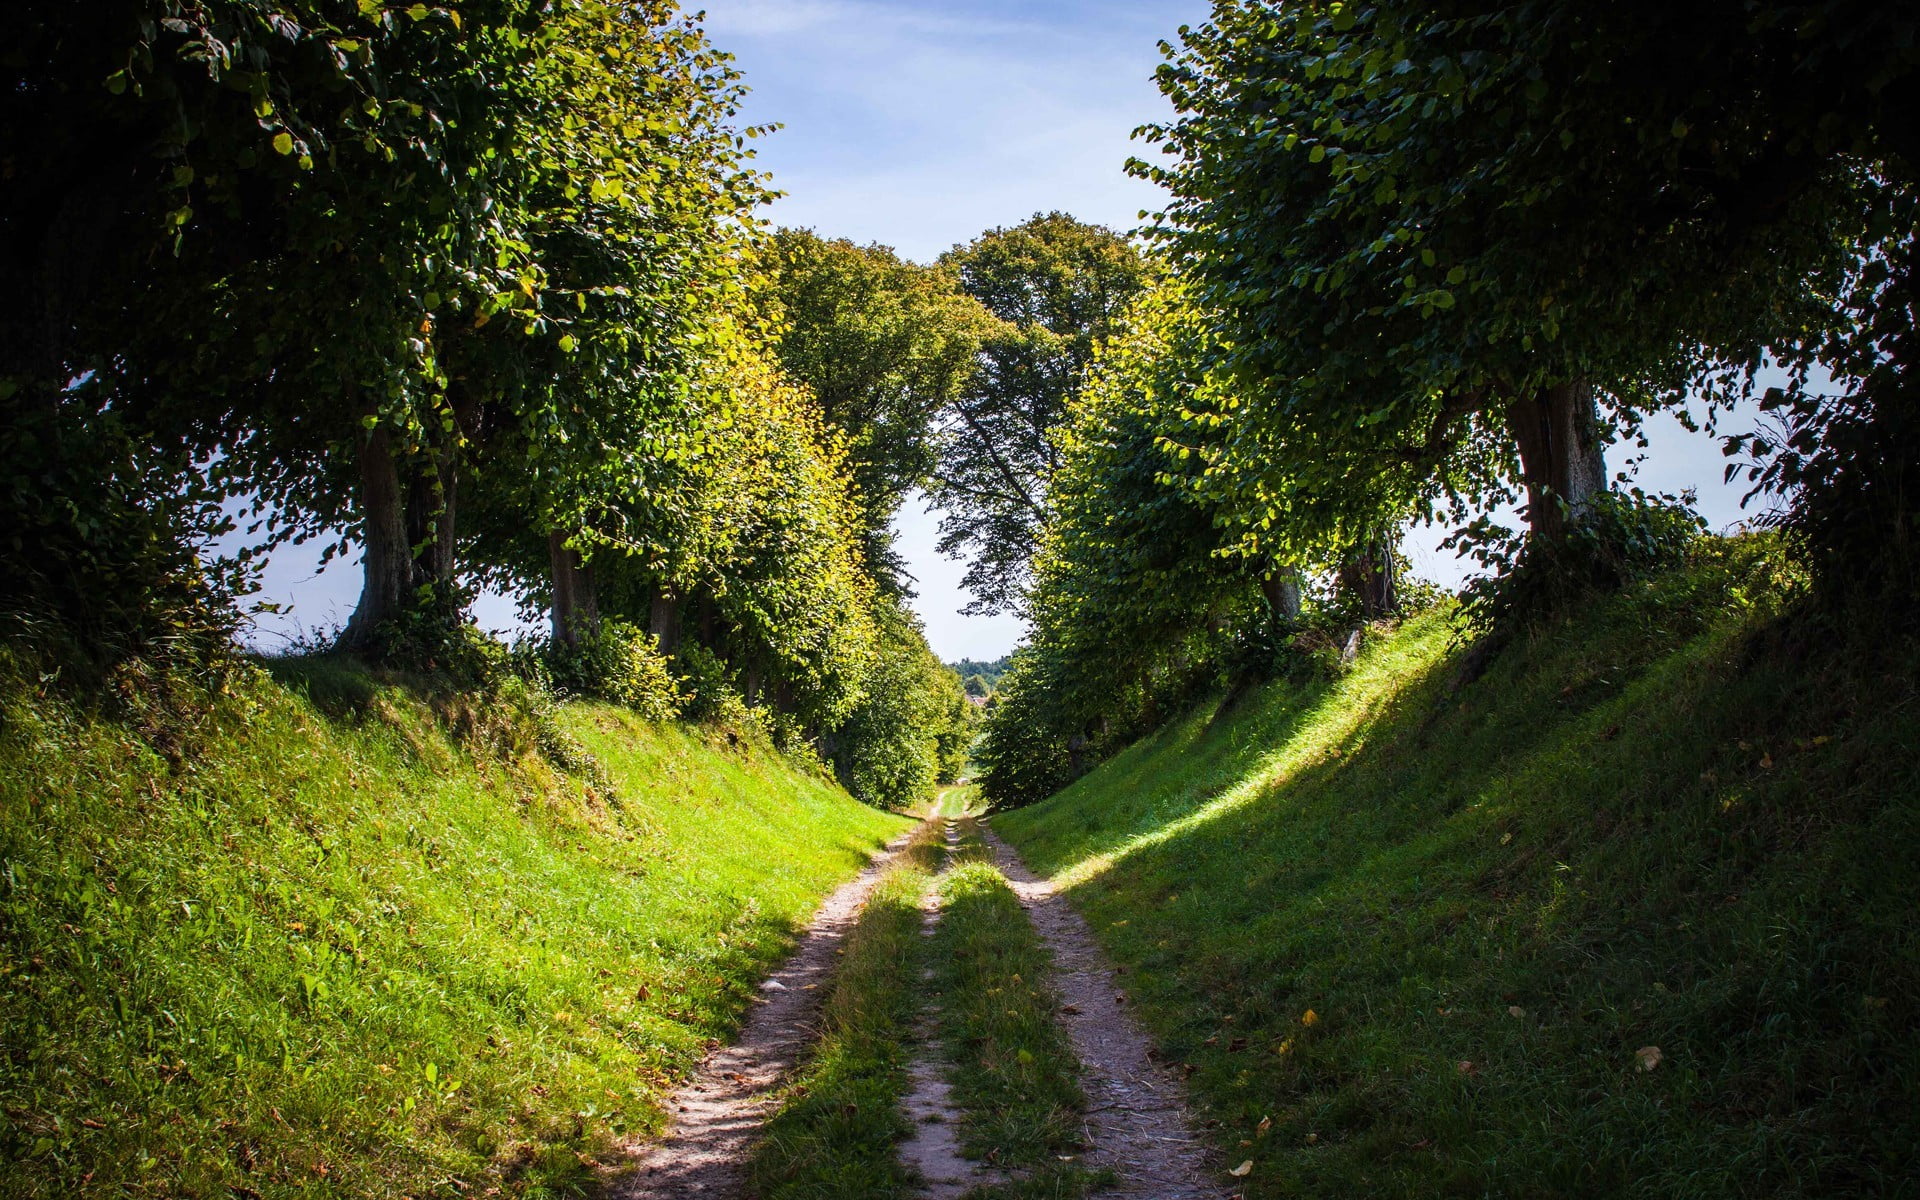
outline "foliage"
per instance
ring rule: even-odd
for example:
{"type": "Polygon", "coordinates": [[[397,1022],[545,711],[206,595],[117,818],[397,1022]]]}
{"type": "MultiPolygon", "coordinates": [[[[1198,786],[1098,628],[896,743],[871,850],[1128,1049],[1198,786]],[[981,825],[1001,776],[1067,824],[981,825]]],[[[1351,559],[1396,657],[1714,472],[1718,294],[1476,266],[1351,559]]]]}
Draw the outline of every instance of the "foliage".
{"type": "Polygon", "coordinates": [[[769,323],[778,331],[772,348],[785,374],[812,390],[826,422],[846,437],[852,485],[860,506],[867,563],[884,587],[903,589],[903,566],[891,548],[890,521],[909,491],[924,484],[935,465],[931,426],[971,382],[982,343],[997,335],[999,322],[959,288],[955,271],[947,265],[924,267],[898,258],[890,248],[824,239],[808,230],[780,229],[766,251],[772,280],[766,296],[776,311],[769,323]]]}
{"type": "Polygon", "coordinates": [[[1223,0],[1159,73],[1181,117],[1149,132],[1174,161],[1135,168],[1175,193],[1158,235],[1225,332],[1214,367],[1233,378],[1246,403],[1216,463],[1214,486],[1263,519],[1263,488],[1308,500],[1288,514],[1289,531],[1329,530],[1374,496],[1466,503],[1498,495],[1523,467],[1537,528],[1559,529],[1558,500],[1584,507],[1560,450],[1529,446],[1529,427],[1554,387],[1596,387],[1614,427],[1631,433],[1646,410],[1673,404],[1717,363],[1746,378],[1770,356],[1833,361],[1847,329],[1900,304],[1898,289],[1847,304],[1848,274],[1887,276],[1872,263],[1914,231],[1904,200],[1883,218],[1884,196],[1911,193],[1911,124],[1891,96],[1915,68],[1912,16],[1878,13],[1863,23],[1816,5],[1724,5],[1725,11],[1642,4],[1591,6],[1547,0],[1496,10],[1417,4],[1285,6],[1260,0],[1223,0]],[[1833,89],[1787,84],[1817,64],[1847,82],[1833,89]]]}
{"type": "Polygon", "coordinates": [[[745,706],[738,693],[733,676],[726,664],[716,653],[696,643],[683,647],[675,657],[677,685],[684,695],[682,714],[693,720],[730,724],[746,721],[745,706]]]}
{"type": "Polygon", "coordinates": [[[939,548],[944,554],[971,556],[963,582],[975,597],[967,611],[985,613],[1020,609],[1035,541],[1046,518],[1045,489],[1059,458],[1051,437],[1093,356],[1094,345],[1109,333],[1133,296],[1148,283],[1150,266],[1124,237],[1105,227],[1086,225],[1058,212],[1034,217],[1017,227],[995,229],[941,257],[942,266],[957,272],[961,287],[1002,323],[983,344],[979,371],[943,417],[939,433],[939,468],[929,494],[944,511],[939,548]]]}
{"type": "Polygon", "coordinates": [[[1204,382],[1191,372],[1209,328],[1175,283],[1150,289],[1098,352],[1090,376],[1054,441],[1061,455],[1047,491],[1051,520],[1042,532],[1029,602],[1033,631],[996,695],[979,752],[985,791],[997,806],[1037,800],[1178,709],[1230,665],[1260,672],[1271,666],[1283,626],[1300,615],[1275,612],[1262,590],[1268,579],[1300,577],[1300,565],[1240,553],[1216,506],[1191,486],[1204,462],[1168,442],[1204,382]]]}
{"type": "Polygon", "coordinates": [[[604,619],[571,646],[549,642],[544,647],[548,679],[565,694],[600,699],[623,706],[645,720],[663,722],[678,717],[681,698],[670,664],[651,634],[619,619],[604,619]]]}
{"type": "Polygon", "coordinates": [[[0,704],[0,1043],[0,1104],[10,1116],[0,1133],[8,1195],[32,1198],[141,1188],[181,1195],[431,1194],[447,1180],[515,1196],[569,1194],[597,1187],[593,1160],[664,1127],[667,1090],[744,1017],[760,975],[784,954],[822,896],[903,825],[760,750],[717,750],[702,737],[600,704],[563,704],[549,718],[611,785],[556,770],[522,694],[449,692],[373,676],[346,659],[275,662],[278,683],[250,670],[219,688],[180,689],[173,710],[197,709],[194,722],[92,716],[44,690],[10,658],[0,704]]]}
{"type": "Polygon", "coordinates": [[[1011,665],[1012,655],[1005,655],[998,659],[987,661],[964,658],[945,665],[961,678],[968,695],[990,696],[1011,665]]]}
{"type": "Polygon", "coordinates": [[[1563,616],[1568,606],[1678,569],[1700,544],[1706,525],[1682,498],[1649,496],[1637,490],[1601,496],[1564,538],[1551,543],[1527,540],[1484,518],[1460,530],[1444,544],[1473,559],[1482,569],[1463,589],[1457,615],[1463,627],[1481,632],[1510,633],[1518,625],[1563,616]]]}
{"type": "Polygon", "coordinates": [[[933,656],[915,619],[896,603],[886,602],[876,612],[882,629],[878,652],[865,678],[863,699],[833,735],[831,756],[842,781],[855,796],[882,807],[903,809],[932,798],[937,785],[954,781],[964,768],[973,718],[957,677],[933,656]]]}
{"type": "Polygon", "coordinates": [[[48,408],[13,407],[0,400],[8,435],[0,441],[1,502],[10,518],[0,538],[0,616],[7,636],[39,643],[76,674],[88,675],[130,658],[154,658],[184,663],[222,654],[238,624],[235,603],[251,586],[246,562],[207,562],[198,551],[230,526],[213,494],[182,464],[139,445],[90,384],[68,389],[48,408]]]}
{"type": "Polygon", "coordinates": [[[1208,704],[1043,804],[995,818],[995,829],[1066,890],[1129,981],[1129,994],[1167,1058],[1189,1071],[1188,1086],[1223,1158],[1254,1160],[1245,1195],[1493,1195],[1798,1196],[1897,1193],[1915,1170],[1916,1044],[1906,1033],[1920,962],[1914,954],[1914,638],[1892,622],[1838,637],[1790,612],[1802,590],[1777,538],[1707,541],[1685,570],[1647,579],[1577,609],[1499,656],[1477,682],[1454,688],[1461,657],[1438,613],[1368,646],[1352,673],[1315,683],[1277,682],[1222,714],[1208,704]],[[1637,1051],[1661,1049],[1649,1071],[1637,1051]]]}
{"type": "Polygon", "coordinates": [[[0,213],[10,254],[45,321],[8,338],[0,389],[35,400],[91,372],[139,443],[191,446],[218,485],[257,501],[270,540],[359,533],[369,582],[348,640],[378,650],[381,623],[409,608],[452,619],[442,599],[457,575],[456,483],[479,473],[481,504],[512,502],[521,528],[571,530],[611,494],[633,490],[711,337],[712,314],[743,304],[735,251],[743,218],[762,196],[731,127],[736,76],[671,5],[505,0],[461,9],[225,0],[207,4],[124,0],[104,12],[35,1],[6,60],[5,156],[16,183],[0,213]],[[183,343],[180,328],[210,331],[183,343]]]}

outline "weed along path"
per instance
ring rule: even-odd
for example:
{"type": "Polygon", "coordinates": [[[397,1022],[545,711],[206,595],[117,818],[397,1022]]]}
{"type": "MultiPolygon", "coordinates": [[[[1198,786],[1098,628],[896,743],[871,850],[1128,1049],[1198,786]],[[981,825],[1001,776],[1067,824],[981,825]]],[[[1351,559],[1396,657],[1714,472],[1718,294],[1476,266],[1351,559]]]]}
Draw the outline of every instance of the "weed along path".
{"type": "Polygon", "coordinates": [[[711,1054],[690,1080],[668,1101],[672,1131],[658,1143],[634,1148],[635,1169],[616,1182],[611,1194],[624,1200],[674,1200],[692,1196],[736,1200],[745,1188],[747,1159],[756,1136],[774,1106],[774,1089],[791,1073],[815,1039],[815,1017],[841,950],[867,899],[892,861],[914,836],[910,831],[891,842],[855,879],[841,886],[821,905],[795,953],[761,985],[761,995],[737,1041],[711,1054]]]}
{"type": "Polygon", "coordinates": [[[1106,1195],[1156,1200],[1218,1200],[1232,1193],[1214,1183],[1202,1142],[1194,1135],[1183,1084],[1150,1054],[1154,1045],[1127,1008],[1118,978],[1083,920],[1049,882],[1037,878],[1008,845],[983,824],[978,829],[991,848],[994,862],[1011,886],[1054,960],[1053,982],[1063,1002],[1063,1022],[1082,1069],[1081,1084],[1086,1096],[1086,1165],[1111,1169],[1119,1181],[1106,1195]]]}

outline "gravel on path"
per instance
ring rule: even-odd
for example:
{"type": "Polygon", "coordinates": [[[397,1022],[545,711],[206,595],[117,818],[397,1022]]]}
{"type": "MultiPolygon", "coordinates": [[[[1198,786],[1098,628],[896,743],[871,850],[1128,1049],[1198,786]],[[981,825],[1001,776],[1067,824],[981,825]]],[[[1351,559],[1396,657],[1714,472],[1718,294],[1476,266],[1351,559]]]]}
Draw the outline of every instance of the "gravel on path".
{"type": "Polygon", "coordinates": [[[659,1142],[629,1145],[634,1170],[615,1181],[610,1195],[622,1200],[678,1200],[687,1196],[734,1200],[744,1190],[746,1165],[753,1139],[775,1108],[774,1089],[790,1074],[819,1035],[815,1020],[844,942],[884,869],[913,836],[911,831],[890,843],[856,878],[833,892],[819,908],[794,954],[761,985],[756,1005],[737,1041],[710,1054],[690,1080],[667,1101],[672,1130],[659,1142]]]}
{"type": "Polygon", "coordinates": [[[1083,1069],[1081,1083],[1088,1098],[1086,1166],[1112,1168],[1121,1180],[1118,1188],[1102,1195],[1157,1200],[1220,1200],[1232,1191],[1217,1185],[1203,1143],[1195,1135],[1181,1080],[1152,1056],[1153,1044],[1129,1011],[1117,975],[1081,917],[1048,881],[1036,877],[1009,846],[982,823],[979,829],[991,847],[997,867],[1008,880],[1055,960],[1053,983],[1063,1000],[1062,1019],[1083,1069]]]}

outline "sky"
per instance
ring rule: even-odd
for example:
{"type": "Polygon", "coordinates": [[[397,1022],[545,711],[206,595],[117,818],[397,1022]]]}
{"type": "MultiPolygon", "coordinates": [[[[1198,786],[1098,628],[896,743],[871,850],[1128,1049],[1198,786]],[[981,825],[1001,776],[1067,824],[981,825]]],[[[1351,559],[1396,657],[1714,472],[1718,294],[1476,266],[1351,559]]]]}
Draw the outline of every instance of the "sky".
{"type": "MultiPolygon", "coordinates": [[[[1126,159],[1147,149],[1130,139],[1135,128],[1171,115],[1152,80],[1161,40],[1175,40],[1181,24],[1203,22],[1211,5],[1201,0],[713,0],[704,10],[711,39],[733,54],[749,88],[740,123],[782,126],[755,143],[758,164],[786,194],[767,214],[777,223],[890,247],[923,262],[986,231],[1055,210],[1127,231],[1162,200],[1157,188],[1125,174],[1126,159]]],[[[962,564],[934,551],[939,516],[915,496],[895,521],[898,545],[916,581],[916,606],[934,651],[944,660],[996,658],[1014,648],[1023,628],[1013,616],[963,617],[962,564]]],[[[300,631],[322,632],[345,621],[359,590],[354,555],[317,575],[314,557],[289,547],[269,560],[262,598],[293,605],[290,613],[260,622],[254,641],[269,651],[300,631]]],[[[1723,486],[1718,444],[1661,416],[1648,423],[1652,447],[1636,482],[1654,492],[1698,488],[1701,513],[1716,530],[1740,520],[1739,489],[1723,486]]],[[[1405,545],[1416,573],[1452,587],[1464,576],[1460,562],[1437,548],[1445,530],[1414,529],[1405,545]]],[[[483,628],[509,633],[521,627],[509,600],[484,596],[474,610],[483,628]]]]}

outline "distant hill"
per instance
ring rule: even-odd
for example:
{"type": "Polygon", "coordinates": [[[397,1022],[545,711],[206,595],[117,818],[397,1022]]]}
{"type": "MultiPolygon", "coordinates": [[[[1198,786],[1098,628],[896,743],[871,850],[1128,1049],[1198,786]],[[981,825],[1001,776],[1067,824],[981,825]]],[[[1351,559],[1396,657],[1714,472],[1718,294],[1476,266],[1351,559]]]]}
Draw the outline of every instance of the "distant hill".
{"type": "Polygon", "coordinates": [[[987,661],[963,659],[948,663],[949,668],[956,672],[964,681],[976,675],[980,676],[985,682],[989,691],[997,690],[1000,679],[1008,669],[1011,663],[1011,655],[1007,655],[995,660],[987,661]]]}

